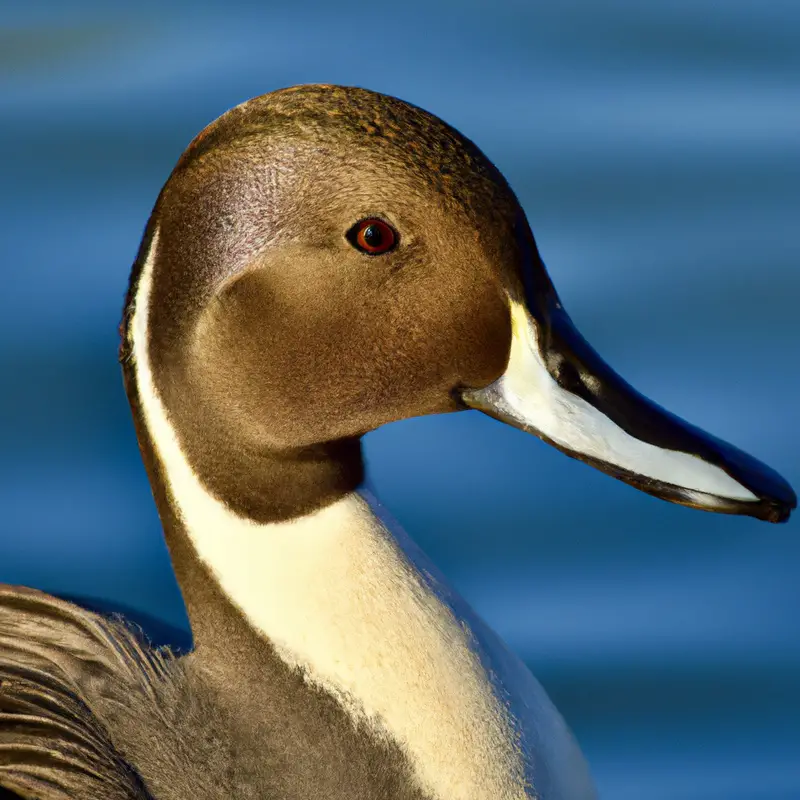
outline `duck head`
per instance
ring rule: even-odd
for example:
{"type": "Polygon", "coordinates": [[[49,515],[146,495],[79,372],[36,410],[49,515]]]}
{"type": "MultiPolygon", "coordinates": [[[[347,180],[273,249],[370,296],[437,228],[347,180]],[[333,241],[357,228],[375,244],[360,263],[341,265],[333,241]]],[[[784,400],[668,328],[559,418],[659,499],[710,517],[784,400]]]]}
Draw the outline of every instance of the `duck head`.
{"type": "MultiPolygon", "coordinates": [[[[503,177],[475,145],[436,117],[399,100],[357,88],[305,86],[270,94],[233,109],[204,130],[185,152],[157,200],[133,275],[124,322],[122,360],[131,354],[130,320],[145,259],[152,258],[147,339],[154,382],[189,462],[208,488],[236,510],[258,520],[290,517],[325,504],[363,480],[359,437],[383,424],[408,417],[475,408],[540,437],[562,451],[660,498],[712,511],[744,514],[775,522],[785,520],[797,503],[792,489],[777,473],[748,455],[682,421],[639,394],[609,368],[573,326],[549,278],[522,208],[503,177]]],[[[137,386],[128,384],[135,405],[137,386]]]]}

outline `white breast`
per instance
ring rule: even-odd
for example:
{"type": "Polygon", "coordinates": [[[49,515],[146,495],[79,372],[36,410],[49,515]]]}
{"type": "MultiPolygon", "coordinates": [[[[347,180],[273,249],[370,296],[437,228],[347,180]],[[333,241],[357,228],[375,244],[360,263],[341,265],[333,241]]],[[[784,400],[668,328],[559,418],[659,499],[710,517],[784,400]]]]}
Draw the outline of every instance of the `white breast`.
{"type": "Polygon", "coordinates": [[[402,532],[383,523],[376,501],[367,494],[353,494],[311,515],[285,523],[258,525],[239,517],[206,491],[184,456],[153,382],[148,358],[146,328],[156,233],[138,287],[133,328],[133,348],[142,412],[163,465],[165,477],[199,557],[205,562],[229,598],[274,644],[287,663],[301,668],[309,681],[332,693],[356,719],[398,743],[406,752],[422,788],[440,800],[505,800],[540,797],[550,800],[585,800],[595,796],[584,762],[560,716],[526,668],[444,582],[426,558],[402,532]]]}

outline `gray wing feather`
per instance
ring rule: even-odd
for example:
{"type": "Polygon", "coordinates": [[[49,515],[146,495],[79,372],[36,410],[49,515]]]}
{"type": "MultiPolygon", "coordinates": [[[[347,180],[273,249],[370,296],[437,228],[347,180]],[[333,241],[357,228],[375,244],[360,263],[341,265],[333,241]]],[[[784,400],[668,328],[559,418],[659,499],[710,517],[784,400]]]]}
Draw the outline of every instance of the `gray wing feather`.
{"type": "Polygon", "coordinates": [[[108,709],[125,703],[131,692],[155,693],[154,686],[165,674],[169,657],[143,647],[135,633],[119,622],[109,620],[41,592],[0,584],[0,798],[3,788],[33,800],[153,800],[134,768],[125,761],[113,744],[96,706],[108,709]]]}

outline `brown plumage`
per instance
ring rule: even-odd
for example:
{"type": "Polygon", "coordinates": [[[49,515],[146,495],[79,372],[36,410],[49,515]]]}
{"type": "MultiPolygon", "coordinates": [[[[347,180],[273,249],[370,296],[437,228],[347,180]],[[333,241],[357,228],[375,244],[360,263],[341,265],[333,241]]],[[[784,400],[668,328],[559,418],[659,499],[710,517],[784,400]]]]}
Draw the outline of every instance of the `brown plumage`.
{"type": "Polygon", "coordinates": [[[0,785],[22,797],[46,800],[71,800],[75,798],[106,798],[110,800],[152,800],[140,777],[111,742],[107,726],[125,703],[151,703],[157,712],[158,704],[152,702],[160,687],[167,684],[175,663],[169,654],[145,649],[136,635],[121,622],[113,622],[42,593],[20,587],[0,586],[0,785]]]}

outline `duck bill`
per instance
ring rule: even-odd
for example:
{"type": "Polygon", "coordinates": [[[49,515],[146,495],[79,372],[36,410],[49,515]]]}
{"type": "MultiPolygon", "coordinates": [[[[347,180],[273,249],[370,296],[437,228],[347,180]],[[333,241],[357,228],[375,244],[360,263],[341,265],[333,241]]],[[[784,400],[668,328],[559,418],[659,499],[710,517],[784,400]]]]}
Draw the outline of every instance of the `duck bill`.
{"type": "Polygon", "coordinates": [[[486,388],[462,391],[463,403],[541,438],[563,452],[645,492],[668,501],[712,512],[746,515],[772,522],[784,522],[796,506],[796,495],[787,482],[772,469],[747,454],[688,423],[645,398],[614,372],[579,333],[562,307],[542,263],[533,261],[525,277],[524,297],[511,302],[512,340],[507,368],[500,378],[486,388]]]}

